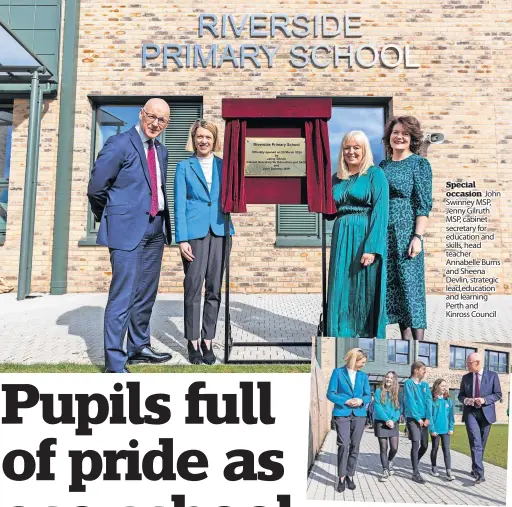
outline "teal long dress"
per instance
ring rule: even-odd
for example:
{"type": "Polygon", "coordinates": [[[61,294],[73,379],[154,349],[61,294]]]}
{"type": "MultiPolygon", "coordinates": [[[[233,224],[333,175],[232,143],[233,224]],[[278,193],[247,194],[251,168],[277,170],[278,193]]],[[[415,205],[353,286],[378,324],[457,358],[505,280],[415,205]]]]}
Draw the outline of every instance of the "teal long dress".
{"type": "Polygon", "coordinates": [[[346,338],[364,337],[373,338],[385,338],[386,318],[385,306],[386,292],[386,258],[387,252],[386,237],[389,203],[389,193],[388,184],[382,169],[372,165],[364,175],[354,175],[345,180],[338,179],[337,175],[333,175],[333,197],[337,207],[337,217],[333,227],[329,271],[328,294],[328,319],[327,326],[328,336],[346,338]],[[375,253],[375,262],[367,267],[362,267],[361,260],[363,253],[375,253]]]}
{"type": "Polygon", "coordinates": [[[424,255],[423,251],[413,259],[408,256],[408,249],[415,231],[416,216],[428,216],[432,206],[432,171],[428,160],[415,154],[401,161],[384,160],[380,165],[383,169],[389,183],[390,201],[388,232],[387,298],[387,324],[398,323],[410,328],[427,329],[424,255]]]}

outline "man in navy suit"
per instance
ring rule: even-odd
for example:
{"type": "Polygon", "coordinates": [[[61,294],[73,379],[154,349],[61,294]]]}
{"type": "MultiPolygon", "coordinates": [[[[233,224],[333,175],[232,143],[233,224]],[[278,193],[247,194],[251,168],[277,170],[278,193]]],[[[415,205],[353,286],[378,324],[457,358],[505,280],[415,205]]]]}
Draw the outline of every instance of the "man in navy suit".
{"type": "Polygon", "coordinates": [[[475,479],[475,485],[485,481],[483,458],[486,444],[492,424],[496,421],[495,402],[502,400],[502,394],[498,374],[489,370],[484,370],[481,356],[477,353],[472,353],[467,357],[466,364],[469,372],[462,377],[458,399],[464,406],[462,421],[465,423],[471,450],[472,466],[471,474],[475,479]]]}
{"type": "Polygon", "coordinates": [[[158,288],[164,244],[170,244],[172,239],[169,211],[165,189],[168,155],[166,148],[156,139],[168,124],[170,113],[168,104],[163,99],[153,98],[148,101],[139,113],[139,123],[126,132],[110,137],[99,153],[92,172],[88,188],[88,196],[93,214],[100,223],[96,244],[108,246],[112,268],[112,277],[104,320],[105,363],[107,373],[129,373],[125,363],[134,364],[145,362],[156,363],[168,361],[172,356],[167,353],[157,353],[150,346],[150,332],[149,323],[158,288]],[[127,353],[122,345],[127,332],[127,353]]]}

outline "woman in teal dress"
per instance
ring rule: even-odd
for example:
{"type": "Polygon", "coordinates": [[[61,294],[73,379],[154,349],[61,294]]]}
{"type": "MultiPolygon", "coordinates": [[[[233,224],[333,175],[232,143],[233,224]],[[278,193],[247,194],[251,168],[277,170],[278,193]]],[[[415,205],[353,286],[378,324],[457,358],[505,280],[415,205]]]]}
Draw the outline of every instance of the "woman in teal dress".
{"type": "Polygon", "coordinates": [[[347,338],[363,337],[372,338],[385,338],[386,318],[385,306],[386,292],[386,234],[389,205],[388,185],[382,169],[373,165],[373,157],[367,136],[362,131],[352,131],[345,135],[341,144],[337,172],[333,177],[333,195],[337,208],[337,217],[333,227],[329,271],[328,296],[328,319],[327,326],[328,336],[347,338]]]}
{"type": "Polygon", "coordinates": [[[423,340],[427,325],[426,316],[425,272],[424,263],[423,238],[432,204],[432,173],[429,161],[418,155],[422,140],[422,132],[418,120],[412,116],[392,117],[386,125],[383,141],[386,148],[387,159],[380,164],[389,183],[390,201],[388,232],[387,298],[387,324],[399,323],[402,339],[423,340]]]}

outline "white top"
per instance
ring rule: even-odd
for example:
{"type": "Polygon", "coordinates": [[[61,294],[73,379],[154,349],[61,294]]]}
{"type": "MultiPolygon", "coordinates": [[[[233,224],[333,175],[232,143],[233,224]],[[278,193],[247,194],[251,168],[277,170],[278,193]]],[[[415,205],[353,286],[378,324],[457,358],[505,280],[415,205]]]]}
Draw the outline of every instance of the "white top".
{"type": "Polygon", "coordinates": [[[211,191],[212,182],[213,168],[214,154],[212,153],[206,157],[197,157],[201,166],[209,191],[211,191]]]}
{"type": "Polygon", "coordinates": [[[347,367],[348,374],[353,388],[355,385],[355,383],[357,371],[355,370],[353,370],[347,367]]]}
{"type": "MultiPolygon", "coordinates": [[[[479,385],[480,390],[481,392],[482,376],[484,371],[483,367],[479,372],[475,373],[473,373],[473,397],[477,397],[475,395],[475,383],[476,375],[478,375],[479,385]]],[[[478,397],[482,397],[481,395],[478,397]]]]}
{"type": "MultiPolygon", "coordinates": [[[[158,201],[158,207],[159,211],[165,210],[165,202],[162,187],[162,181],[161,172],[159,164],[159,160],[157,152],[156,144],[154,145],[155,149],[156,173],[157,179],[158,201]]],[[[149,146],[148,145],[149,138],[147,137],[141,129],[139,123],[135,127],[142,141],[142,142],[147,160],[149,146]]]]}

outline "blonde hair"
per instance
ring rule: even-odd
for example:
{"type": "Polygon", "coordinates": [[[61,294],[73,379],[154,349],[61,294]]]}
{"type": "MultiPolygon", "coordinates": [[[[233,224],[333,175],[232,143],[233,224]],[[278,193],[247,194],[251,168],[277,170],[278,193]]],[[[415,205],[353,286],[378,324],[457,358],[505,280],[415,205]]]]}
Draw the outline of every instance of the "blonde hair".
{"type": "Polygon", "coordinates": [[[196,133],[199,128],[203,128],[211,132],[213,136],[213,147],[212,152],[219,152],[221,148],[220,145],[220,141],[218,133],[218,128],[216,124],[212,122],[207,121],[203,119],[197,119],[192,125],[190,129],[187,143],[185,149],[187,151],[196,153],[197,151],[194,140],[196,133]]]}
{"type": "Polygon", "coordinates": [[[344,156],[344,147],[346,143],[353,140],[361,144],[362,148],[362,158],[359,170],[360,175],[366,174],[368,169],[369,168],[374,165],[373,155],[371,149],[370,143],[368,138],[364,132],[359,130],[354,130],[345,134],[341,142],[338,159],[338,168],[337,175],[339,179],[344,180],[349,179],[349,171],[344,156]]]}
{"type": "Polygon", "coordinates": [[[399,397],[399,386],[398,377],[395,371],[389,371],[384,377],[381,384],[381,403],[385,404],[387,393],[389,393],[392,403],[397,410],[400,406],[399,397]],[[386,386],[386,377],[391,374],[393,378],[392,383],[389,389],[386,386]]]}
{"type": "Polygon", "coordinates": [[[364,358],[367,358],[367,354],[362,349],[358,348],[355,348],[348,351],[344,358],[345,363],[348,368],[354,370],[357,362],[364,358]]]}

